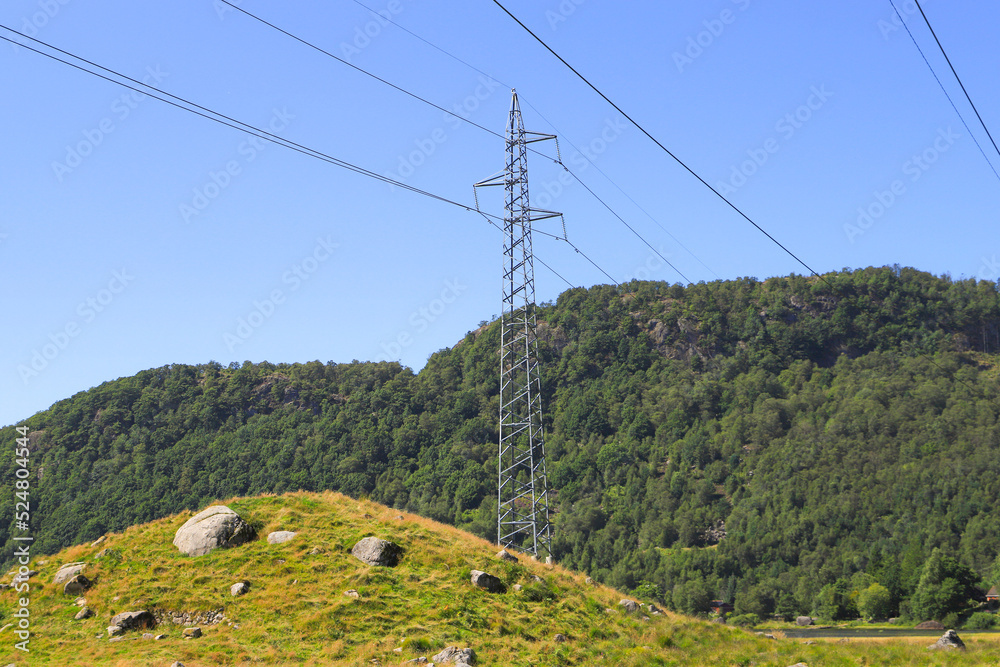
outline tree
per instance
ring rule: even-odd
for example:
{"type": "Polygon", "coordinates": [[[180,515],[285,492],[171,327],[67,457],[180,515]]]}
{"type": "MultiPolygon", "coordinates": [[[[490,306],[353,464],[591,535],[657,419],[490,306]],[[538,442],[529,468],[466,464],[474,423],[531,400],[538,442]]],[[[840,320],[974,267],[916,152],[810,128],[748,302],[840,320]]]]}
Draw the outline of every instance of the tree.
{"type": "Polygon", "coordinates": [[[911,602],[912,614],[918,618],[940,620],[949,614],[963,611],[968,605],[970,599],[974,597],[979,579],[972,570],[944,552],[936,547],[924,565],[918,586],[911,602]]]}
{"type": "Polygon", "coordinates": [[[891,613],[892,603],[892,597],[890,591],[885,587],[878,583],[875,583],[860,592],[857,601],[857,607],[862,616],[870,620],[888,618],[891,613]]]}

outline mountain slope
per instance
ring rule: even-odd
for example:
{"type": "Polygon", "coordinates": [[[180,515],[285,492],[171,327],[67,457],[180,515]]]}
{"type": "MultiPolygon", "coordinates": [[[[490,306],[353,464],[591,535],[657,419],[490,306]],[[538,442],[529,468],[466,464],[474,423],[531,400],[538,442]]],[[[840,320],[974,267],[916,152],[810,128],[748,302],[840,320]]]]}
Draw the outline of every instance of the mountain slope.
{"type": "MultiPolygon", "coordinates": [[[[649,591],[677,610],[703,612],[713,597],[735,602],[739,612],[811,614],[826,586],[867,586],[871,577],[892,591],[893,613],[906,612],[932,550],[942,548],[989,580],[1000,548],[1000,456],[1000,404],[997,365],[1000,342],[1000,302],[995,284],[939,278],[910,269],[880,268],[808,278],[745,279],[687,286],[634,282],[626,286],[571,290],[538,311],[549,468],[554,500],[557,560],[619,587],[649,591]]],[[[376,500],[494,538],[498,326],[494,323],[469,334],[454,348],[436,353],[419,375],[392,363],[177,365],[147,371],[83,392],[25,421],[30,434],[35,553],[47,552],[227,496],[332,489],[376,500]]],[[[13,467],[0,471],[0,531],[13,520],[13,467]]],[[[0,429],[0,456],[13,457],[14,430],[0,429]]]]}

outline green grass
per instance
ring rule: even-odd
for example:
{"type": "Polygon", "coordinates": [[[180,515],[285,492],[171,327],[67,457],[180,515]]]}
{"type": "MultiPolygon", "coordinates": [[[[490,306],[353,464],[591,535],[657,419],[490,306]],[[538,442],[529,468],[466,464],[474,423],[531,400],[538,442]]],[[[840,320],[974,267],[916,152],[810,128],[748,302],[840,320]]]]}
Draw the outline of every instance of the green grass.
{"type": "MultiPolygon", "coordinates": [[[[497,546],[447,526],[395,510],[336,494],[295,494],[234,499],[225,503],[259,529],[256,542],[194,558],[182,555],[171,543],[176,530],[192,513],[186,513],[110,535],[98,546],[79,545],[31,563],[41,573],[30,581],[32,625],[31,654],[14,651],[15,639],[9,629],[0,634],[0,664],[165,667],[177,659],[188,665],[348,665],[397,664],[422,654],[429,657],[449,645],[474,647],[481,665],[745,665],[786,667],[801,661],[811,665],[996,665],[1000,660],[1000,645],[976,639],[964,655],[928,654],[924,642],[804,644],[802,640],[765,639],[750,632],[671,614],[644,620],[618,612],[622,593],[584,583],[585,575],[523,559],[512,565],[496,559],[497,546]],[[204,627],[201,639],[181,640],[181,627],[166,622],[155,629],[169,638],[153,642],[131,632],[125,642],[109,642],[105,630],[114,614],[138,608],[190,612],[223,609],[228,622],[204,627]],[[50,582],[60,564],[73,561],[87,561],[86,575],[97,583],[84,597],[97,616],[83,621],[72,620],[79,608],[50,582]],[[401,563],[395,568],[369,568],[349,554],[354,542],[370,534],[393,541],[405,548],[401,563]],[[496,574],[509,587],[507,594],[489,595],[468,583],[472,568],[496,574]],[[299,532],[292,541],[279,545],[267,545],[266,535],[275,529],[299,532]],[[241,579],[252,583],[249,594],[232,598],[228,588],[241,579]],[[97,560],[93,557],[103,548],[112,549],[112,556],[97,560]],[[570,638],[565,644],[553,641],[557,632],[570,638]],[[342,595],[347,589],[358,590],[359,599],[342,595]]],[[[9,589],[0,595],[0,626],[8,624],[19,594],[9,589]]]]}

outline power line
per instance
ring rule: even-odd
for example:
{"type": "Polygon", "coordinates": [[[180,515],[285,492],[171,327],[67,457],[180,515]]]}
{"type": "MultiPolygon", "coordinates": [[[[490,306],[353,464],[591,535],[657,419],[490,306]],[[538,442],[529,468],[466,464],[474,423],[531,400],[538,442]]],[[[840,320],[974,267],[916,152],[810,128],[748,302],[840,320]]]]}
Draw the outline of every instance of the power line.
{"type": "Polygon", "coordinates": [[[649,132],[616,104],[569,63],[557,53],[545,42],[497,0],[492,1],[554,56],[601,97],[627,119],[662,150],[749,223],[792,258],[814,275],[821,277],[817,272],[769,233],[711,185],[684,162],[667,148],[649,132]]]}
{"type": "MultiPolygon", "coordinates": [[[[0,28],[120,78],[120,81],[36,48],[1,35],[0,39],[114,84],[124,87],[193,114],[237,130],[251,134],[261,139],[348,170],[460,208],[468,212],[480,214],[501,231],[494,221],[503,219],[454,200],[395,180],[354,164],[273,134],[267,131],[177,96],[44,42],[18,32],[0,23],[0,28]]],[[[568,239],[543,232],[538,232],[566,243],[604,274],[609,275],[587,255],[568,239]]],[[[543,261],[542,264],[572,288],[576,287],[543,261]]]]}
{"type": "Polygon", "coordinates": [[[1000,180],[1000,175],[989,158],[987,156],[982,146],[970,128],[945,87],[936,73],[933,67],[927,58],[919,44],[916,40],[895,4],[894,0],[889,0],[892,6],[915,47],[937,83],[949,102],[951,106],[967,131],[995,176],[1000,180]]]}
{"type": "Polygon", "coordinates": [[[950,60],[921,6],[918,0],[915,0],[915,3],[944,57],[967,99],[988,136],[995,150],[1000,154],[1000,150],[994,140],[965,87],[950,60]]]}
{"type": "MultiPolygon", "coordinates": [[[[319,46],[312,43],[234,4],[228,0],[220,1],[249,17],[285,35],[358,71],[390,87],[449,115],[500,138],[505,139],[503,135],[453,112],[421,96],[411,92],[348,61],[333,54],[319,46]]],[[[542,156],[563,167],[592,195],[639,238],[643,243],[649,247],[687,282],[692,282],[678,269],[661,254],[629,224],[577,176],[568,170],[559,158],[553,158],[532,148],[528,148],[533,152],[542,156]]],[[[393,24],[423,42],[481,74],[505,86],[507,85],[485,72],[464,61],[400,25],[373,10],[358,0],[353,1],[381,19],[393,24]]],[[[653,221],[676,242],[690,254],[695,256],[658,222],[650,216],[653,221]]],[[[618,189],[628,196],[620,187],[615,184],[618,189]]],[[[704,266],[700,259],[694,257],[704,266]]],[[[543,120],[548,121],[539,113],[543,120]]],[[[608,274],[602,268],[602,273],[608,274]]],[[[593,164],[589,159],[588,163],[593,164]]],[[[605,175],[608,180],[612,180],[605,175]]]]}

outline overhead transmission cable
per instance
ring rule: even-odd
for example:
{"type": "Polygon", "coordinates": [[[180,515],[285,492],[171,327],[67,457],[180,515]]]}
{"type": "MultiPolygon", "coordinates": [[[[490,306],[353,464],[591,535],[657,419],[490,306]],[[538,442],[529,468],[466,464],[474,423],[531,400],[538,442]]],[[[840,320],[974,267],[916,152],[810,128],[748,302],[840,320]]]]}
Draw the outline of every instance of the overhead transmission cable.
{"type": "MultiPolygon", "coordinates": [[[[916,40],[895,4],[894,0],[889,0],[892,7],[918,52],[951,106],[974,142],[993,173],[1000,181],[1000,173],[998,173],[992,162],[986,154],[982,146],[970,128],[964,117],[959,110],[917,41],[916,40]]],[[[989,132],[987,128],[987,136],[989,132]]],[[[986,129],[985,123],[983,126],[986,129]]],[[[970,98],[969,102],[972,103],[970,98]]]]}
{"type": "MultiPolygon", "coordinates": [[[[668,230],[650,213],[644,208],[582,151],[539,110],[531,104],[530,100],[519,94],[519,99],[525,103],[571,147],[584,157],[590,165],[677,244],[707,270],[718,278],[717,274],[668,230]]],[[[399,23],[373,9],[359,0],[352,0],[380,20],[391,24],[429,46],[476,72],[509,88],[513,87],[412,31],[399,23]]],[[[622,218],[602,200],[573,172],[560,160],[553,160],[567,171],[596,198],[617,217],[622,218]]],[[[670,264],[680,275],[690,282],[677,268],[670,264]]],[[[551,157],[529,148],[529,149],[552,160],[551,157]]]]}
{"type": "Polygon", "coordinates": [[[645,135],[689,173],[772,242],[812,274],[822,279],[821,275],[757,223],[671,151],[592,83],[529,28],[497,0],[493,2],[563,64],[645,135]]]}
{"type": "MultiPolygon", "coordinates": [[[[474,126],[502,139],[507,139],[503,135],[455,113],[423,97],[405,89],[346,60],[242,8],[237,6],[228,0],[219,0],[247,16],[275,30],[368,76],[392,88],[462,121],[474,126]]],[[[661,259],[682,277],[687,283],[692,283],[682,272],[620,216],[574,173],[562,162],[561,158],[553,158],[533,149],[529,149],[561,166],[616,217],[661,259]]],[[[354,1],[369,11],[374,11],[356,0],[354,1]]],[[[495,80],[492,76],[472,67],[478,72],[495,80]]],[[[457,60],[470,67],[472,66],[456,57],[457,60]]],[[[431,44],[426,40],[414,35],[426,43],[431,44]]],[[[435,46],[439,50],[446,53],[443,49],[435,46]]],[[[384,16],[379,15],[383,19],[388,20],[384,16]]]]}
{"type": "MultiPolygon", "coordinates": [[[[193,114],[237,130],[251,134],[261,139],[348,170],[457,207],[469,212],[482,214],[490,224],[502,232],[502,228],[496,222],[501,217],[480,211],[471,206],[377,173],[354,164],[281,137],[262,129],[167,92],[42,41],[18,32],[0,23],[0,28],[18,36],[108,73],[117,79],[0,34],[0,39],[114,84],[124,87],[193,114]]],[[[565,237],[539,231],[539,233],[567,243],[575,251],[607,275],[590,257],[565,237]]],[[[540,262],[572,288],[576,287],[542,260],[540,262]]]]}

